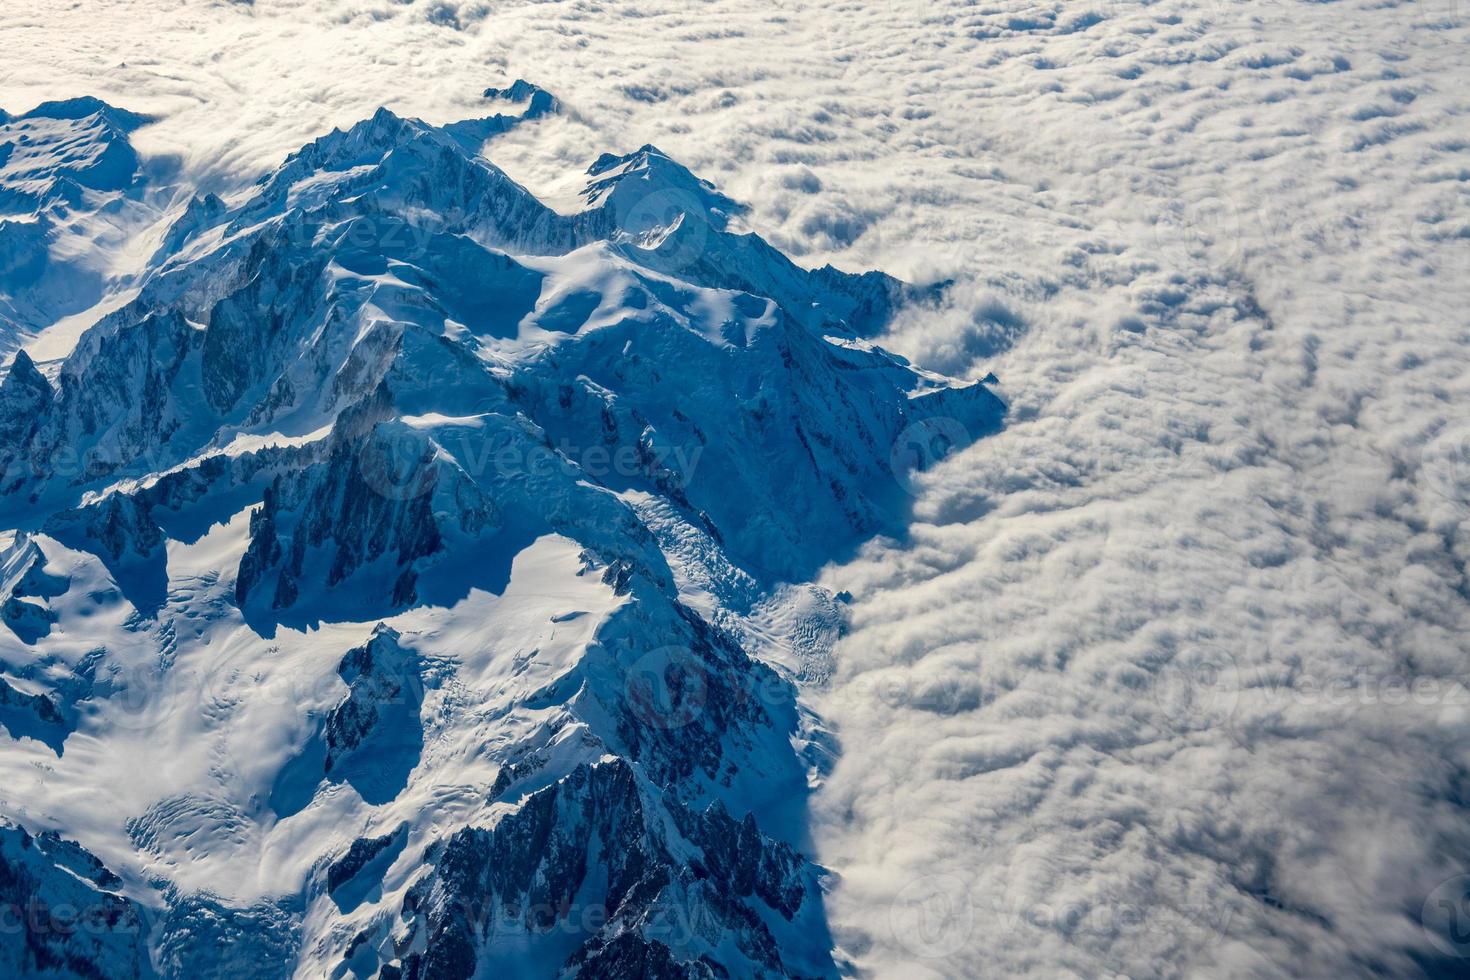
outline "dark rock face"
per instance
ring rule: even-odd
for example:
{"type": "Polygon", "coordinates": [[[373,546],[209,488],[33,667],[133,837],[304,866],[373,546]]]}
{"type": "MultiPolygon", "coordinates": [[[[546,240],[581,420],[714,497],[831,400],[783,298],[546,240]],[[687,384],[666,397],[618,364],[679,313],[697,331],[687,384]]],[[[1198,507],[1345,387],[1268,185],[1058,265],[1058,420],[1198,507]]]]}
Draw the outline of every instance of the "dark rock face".
{"type": "Polygon", "coordinates": [[[201,372],[205,396],[211,408],[223,415],[231,411],[246,392],[274,376],[272,368],[278,369],[285,350],[294,340],[291,322],[312,306],[326,262],[319,258],[302,263],[300,256],[263,238],[248,254],[241,273],[247,282],[213,306],[201,350],[201,372]]]}
{"type": "Polygon", "coordinates": [[[354,841],[347,853],[328,866],[326,877],[327,891],[334,895],[356,879],[372,864],[396,849],[401,850],[407,830],[406,823],[392,833],[373,838],[359,838],[354,841]]]}
{"type": "Polygon", "coordinates": [[[425,686],[425,668],[414,651],[401,645],[399,633],[380,625],[367,644],[347,652],[337,670],[348,692],[326,712],[314,735],[280,772],[270,802],[282,819],[298,812],[309,803],[323,782],[349,784],[370,806],[390,803],[403,790],[422,755],[424,741],[423,705],[425,686]]]}
{"type": "Polygon", "coordinates": [[[0,678],[0,723],[13,738],[31,737],[46,744],[60,756],[64,743],[71,730],[65,717],[51,698],[41,694],[25,694],[4,680],[0,678]]]}
{"type": "Polygon", "coordinates": [[[677,961],[666,945],[655,940],[641,940],[631,933],[624,933],[603,944],[585,947],[568,963],[570,976],[614,980],[721,980],[730,976],[729,972],[710,959],[704,958],[684,963],[677,961]]]}
{"type": "Polygon", "coordinates": [[[16,354],[4,381],[0,386],[0,445],[14,446],[23,445],[49,409],[54,392],[49,382],[40,373],[24,350],[19,350],[16,354]]]}
{"type": "Polygon", "coordinates": [[[0,619],[23,644],[31,645],[50,634],[59,617],[49,606],[48,600],[65,593],[69,584],[66,577],[47,573],[45,556],[29,535],[18,535],[11,547],[0,552],[0,619]]]}
{"type": "MultiPolygon", "coordinates": [[[[97,656],[90,655],[68,665],[65,659],[31,650],[9,660],[6,678],[0,678],[0,723],[13,739],[29,738],[41,742],[60,757],[77,721],[78,703],[91,695],[97,656]]],[[[60,617],[50,602],[68,591],[70,579],[49,569],[47,558],[31,534],[18,534],[10,546],[0,551],[0,632],[9,632],[9,650],[16,652],[15,641],[33,649],[51,634],[60,617]]]]}
{"type": "Polygon", "coordinates": [[[696,876],[713,882],[722,894],[740,898],[756,897],[789,920],[800,910],[806,894],[803,884],[803,859],[786,844],[767,840],[759,831],[754,817],[748,814],[741,822],[734,820],[721,802],[715,801],[704,812],[696,814],[684,809],[674,811],[682,833],[701,848],[704,858],[692,865],[696,876]]]}
{"type": "Polygon", "coordinates": [[[575,976],[726,977],[728,968],[747,975],[793,976],[765,919],[774,916],[791,923],[813,894],[808,866],[789,848],[762,836],[751,818],[736,823],[718,802],[700,814],[668,800],[651,810],[633,766],[619,760],[582,767],[532,795],[490,829],[469,828],[448,839],[433,858],[433,874],[410,891],[403,912],[412,919],[404,950],[426,942],[425,952],[408,951],[396,965],[404,977],[468,978],[486,966],[475,954],[499,935],[524,935],[533,949],[575,976]],[[723,933],[738,951],[742,962],[714,963],[703,950],[723,933]],[[657,814],[665,805],[675,816],[675,834],[657,814]]]}
{"type": "Polygon", "coordinates": [[[322,735],[325,747],[324,773],[330,779],[351,781],[368,803],[385,802],[395,796],[418,761],[423,745],[422,707],[424,682],[416,654],[400,646],[395,631],[380,628],[368,644],[348,653],[339,666],[339,674],[348,685],[348,694],[326,717],[322,735]]]}
{"type": "Polygon", "coordinates": [[[501,768],[486,797],[487,802],[495,802],[501,799],[511,787],[544,768],[545,764],[544,760],[533,757],[525,760],[508,763],[501,768]]]}
{"type": "Polygon", "coordinates": [[[186,422],[202,423],[183,409],[173,389],[196,356],[202,337],[178,312],[144,313],[133,322],[128,318],[138,310],[115,313],[113,322],[129,324],[125,329],[106,329],[106,324],[85,334],[59,374],[59,394],[26,439],[0,448],[0,463],[10,484],[39,478],[73,486],[122,471],[149,472],[186,422]]]}
{"type": "Polygon", "coordinates": [[[242,559],[236,589],[237,600],[244,606],[271,571],[277,574],[269,608],[280,609],[295,605],[308,555],[320,551],[330,556],[325,586],[338,587],[362,567],[381,560],[391,564],[393,583],[388,605],[401,606],[414,600],[415,562],[439,552],[446,532],[474,536],[495,528],[499,519],[496,507],[473,482],[452,467],[437,463],[435,447],[425,438],[401,426],[375,424],[343,416],[325,462],[279,476],[266,492],[261,509],[251,515],[251,544],[242,559]],[[435,508],[446,502],[453,508],[435,508]]]}
{"type": "Polygon", "coordinates": [[[77,509],[56,514],[45,525],[46,531],[69,546],[95,553],[109,569],[118,585],[140,611],[152,612],[164,601],[167,585],[163,532],[151,518],[147,505],[134,496],[113,492],[97,503],[77,509]]]}
{"type": "MultiPolygon", "coordinates": [[[[782,312],[772,311],[773,323],[739,345],[713,345],[674,324],[627,323],[608,327],[529,364],[517,390],[518,404],[546,430],[574,445],[636,446],[638,471],[613,474],[698,514],[735,560],[761,577],[783,582],[807,579],[837,551],[893,524],[897,491],[891,450],[933,418],[959,439],[976,439],[997,429],[1004,412],[1000,400],[982,385],[913,396],[913,375],[882,352],[844,348],[825,342],[782,312]],[[700,378],[699,391],[671,397],[667,380],[676,373],[700,378]],[[752,393],[751,375],[762,380],[752,393]]],[[[766,301],[745,297],[764,311],[766,301]]]]}
{"type": "Polygon", "coordinates": [[[110,494],[96,505],[58,515],[48,525],[48,531],[63,540],[86,540],[107,560],[118,562],[128,558],[146,558],[164,543],[163,531],[150,519],[147,508],[134,497],[122,494],[110,494]]]}
{"type": "Polygon", "coordinates": [[[7,976],[59,976],[106,980],[137,980],[154,977],[148,955],[148,923],[144,908],[119,894],[121,881],[94,856],[76,844],[48,833],[34,836],[14,824],[0,823],[0,907],[7,926],[0,935],[0,972],[7,976]]]}
{"type": "Polygon", "coordinates": [[[560,111],[560,102],[548,91],[523,79],[518,79],[505,89],[493,88],[486,89],[483,95],[486,100],[502,100],[528,103],[521,118],[532,119],[560,111]]]}
{"type": "Polygon", "coordinates": [[[49,634],[57,619],[57,614],[43,605],[13,595],[0,606],[0,618],[23,642],[33,643],[39,638],[49,634]]]}

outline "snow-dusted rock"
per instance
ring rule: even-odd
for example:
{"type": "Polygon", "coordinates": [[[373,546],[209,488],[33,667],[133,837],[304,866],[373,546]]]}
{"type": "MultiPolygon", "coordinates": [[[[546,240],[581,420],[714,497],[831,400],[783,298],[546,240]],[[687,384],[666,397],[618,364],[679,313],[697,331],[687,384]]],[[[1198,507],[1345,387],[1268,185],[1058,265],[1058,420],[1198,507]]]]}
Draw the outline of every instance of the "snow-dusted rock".
{"type": "Polygon", "coordinates": [[[0,907],[5,917],[4,941],[0,943],[0,972],[13,977],[95,978],[99,980],[138,980],[155,977],[148,954],[150,918],[142,907],[122,894],[122,880],[81,846],[50,832],[33,835],[13,823],[0,822],[0,907]]]}
{"type": "MultiPolygon", "coordinates": [[[[485,96],[519,111],[439,128],[387,112],[312,142],[241,194],[195,197],[165,234],[133,296],[87,330],[58,365],[15,356],[0,390],[0,516],[32,532],[6,552],[0,614],[33,665],[0,692],[11,739],[46,745],[64,780],[105,781],[95,762],[113,742],[167,762],[167,776],[121,792],[116,819],[86,821],[87,830],[166,885],[167,915],[147,944],[166,976],[217,976],[230,969],[219,943],[245,951],[250,976],[464,978],[500,974],[596,977],[833,976],[816,867],[799,853],[809,764],[794,745],[810,739],[788,670],[757,658],[740,623],[780,582],[799,581],[903,516],[907,467],[929,461],[931,443],[973,440],[996,428],[1005,409],[987,387],[926,375],[863,339],[918,293],[883,275],[804,270],[740,226],[741,206],[653,147],[597,160],[579,213],[558,214],[479,153],[496,132],[560,110],[546,91],[520,83],[485,96]],[[85,729],[89,752],[58,754],[68,735],[85,729]]],[[[99,108],[90,127],[124,126],[99,108]]]]}

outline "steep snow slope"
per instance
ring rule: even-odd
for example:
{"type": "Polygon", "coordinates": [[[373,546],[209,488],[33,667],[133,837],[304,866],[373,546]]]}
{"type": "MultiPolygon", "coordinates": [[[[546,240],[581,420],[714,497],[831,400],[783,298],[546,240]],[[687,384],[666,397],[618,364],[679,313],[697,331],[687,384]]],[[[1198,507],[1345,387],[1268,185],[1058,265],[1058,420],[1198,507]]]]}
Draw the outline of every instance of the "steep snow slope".
{"type": "MultiPolygon", "coordinates": [[[[883,276],[804,270],[728,219],[739,207],[653,147],[595,162],[580,212],[554,212],[478,153],[484,141],[557,106],[544,92],[516,85],[524,113],[436,127],[386,111],[310,143],[241,194],[196,196],[169,227],[123,303],[86,330],[57,364],[17,352],[0,387],[0,520],[6,527],[3,658],[10,817],[76,838],[117,874],[153,926],[106,938],[166,976],[825,976],[834,973],[817,869],[804,855],[809,768],[823,763],[820,730],[797,707],[793,667],[780,656],[782,590],[902,519],[910,470],[999,426],[1004,406],[988,388],[920,372],[865,340],[902,303],[934,300],[883,276]]],[[[71,942],[65,952],[111,971],[111,956],[71,942]]],[[[835,630],[841,616],[830,602],[813,614],[835,630]]],[[[112,133],[98,125],[78,138],[101,145],[112,133]]]]}
{"type": "Polygon", "coordinates": [[[82,313],[101,301],[129,260],[127,253],[140,229],[157,218],[157,212],[143,203],[147,177],[128,136],[147,121],[146,117],[114,108],[90,97],[66,101],[45,103],[15,118],[0,114],[0,349],[8,355],[22,341],[65,317],[82,313]]]}

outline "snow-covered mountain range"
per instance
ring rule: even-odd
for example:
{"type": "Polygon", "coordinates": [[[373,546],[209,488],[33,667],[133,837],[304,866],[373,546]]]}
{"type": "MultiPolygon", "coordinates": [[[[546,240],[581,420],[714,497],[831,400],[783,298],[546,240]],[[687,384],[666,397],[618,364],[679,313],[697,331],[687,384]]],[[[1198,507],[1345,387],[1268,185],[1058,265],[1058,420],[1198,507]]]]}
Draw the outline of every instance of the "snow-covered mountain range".
{"type": "Polygon", "coordinates": [[[741,225],[742,207],[653,146],[594,162],[577,210],[553,210],[489,161],[486,141],[560,108],[552,94],[520,82],[484,93],[495,114],[440,127],[385,111],[307,144],[241,194],[195,196],[129,141],[146,118],[87,98],[0,118],[0,423],[0,811],[0,891],[22,923],[0,950],[8,974],[115,977],[816,977],[836,972],[822,901],[823,871],[807,857],[806,795],[834,746],[796,696],[795,682],[826,673],[825,646],[842,629],[842,598],[799,583],[903,519],[908,471],[999,427],[1005,407],[987,385],[925,373],[870,341],[899,307],[934,297],[882,274],[803,269],[741,225]]]}

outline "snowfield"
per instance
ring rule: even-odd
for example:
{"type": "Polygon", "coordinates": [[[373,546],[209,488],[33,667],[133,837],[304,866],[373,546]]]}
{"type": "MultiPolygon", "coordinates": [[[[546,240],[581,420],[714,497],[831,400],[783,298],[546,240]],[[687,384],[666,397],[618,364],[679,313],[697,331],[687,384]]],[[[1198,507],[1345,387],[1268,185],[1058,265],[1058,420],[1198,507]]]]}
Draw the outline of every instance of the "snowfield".
{"type": "Polygon", "coordinates": [[[661,944],[695,976],[700,955],[746,974],[1041,978],[1459,976],[1470,962],[1470,775],[1470,8],[1461,0],[959,2],[288,0],[11,1],[1,16],[0,108],[92,95],[122,112],[0,117],[0,177],[0,348],[8,362],[6,439],[85,379],[45,442],[82,459],[50,470],[4,446],[1,658],[0,855],[57,902],[93,903],[150,936],[153,965],[108,931],[84,955],[112,975],[375,976],[380,962],[441,975],[654,975],[661,944]],[[565,902],[615,921],[475,934],[466,974],[455,927],[465,903],[545,880],[490,872],[539,833],[650,889],[662,867],[673,885],[617,915],[616,886],[590,875],[565,902]],[[268,276],[311,300],[272,347],[252,332],[271,291],[219,313],[217,287],[259,237],[298,220],[268,276]],[[759,666],[762,695],[696,693],[704,741],[690,740],[679,689],[639,703],[636,677],[666,672],[665,634],[716,677],[759,666]],[[360,548],[294,558],[290,538],[331,526],[363,479],[388,503],[359,506],[360,548]],[[324,727],[385,699],[382,677],[414,677],[416,716],[332,740],[324,727]],[[878,268],[919,286],[953,279],[941,297],[791,271],[878,268]],[[499,177],[482,193],[434,162],[481,146],[499,177]],[[482,92],[522,77],[556,98],[551,112],[482,92]],[[337,126],[361,140],[281,163],[337,126]],[[130,361],[99,320],[151,339],[130,361]],[[625,433],[594,459],[603,404],[625,433]],[[771,404],[820,432],[763,427],[771,404]],[[506,444],[519,453],[511,473],[482,465],[506,444]],[[153,412],[89,430],[119,404],[153,412]],[[384,146],[410,161],[376,184],[384,146]],[[378,108],[433,132],[403,138],[378,108]],[[384,244],[382,212],[416,234],[384,244]],[[445,386],[449,347],[474,364],[445,386]],[[371,401],[379,377],[396,389],[392,412],[371,401]],[[377,230],[364,246],[348,233],[367,214],[377,230]],[[81,690],[106,662],[120,680],[81,690]],[[373,465],[332,464],[344,444],[373,465]],[[530,446],[511,404],[541,427],[530,446]],[[494,303],[455,284],[494,282],[494,303]],[[146,301],[179,311],[140,322],[146,301]]]}

